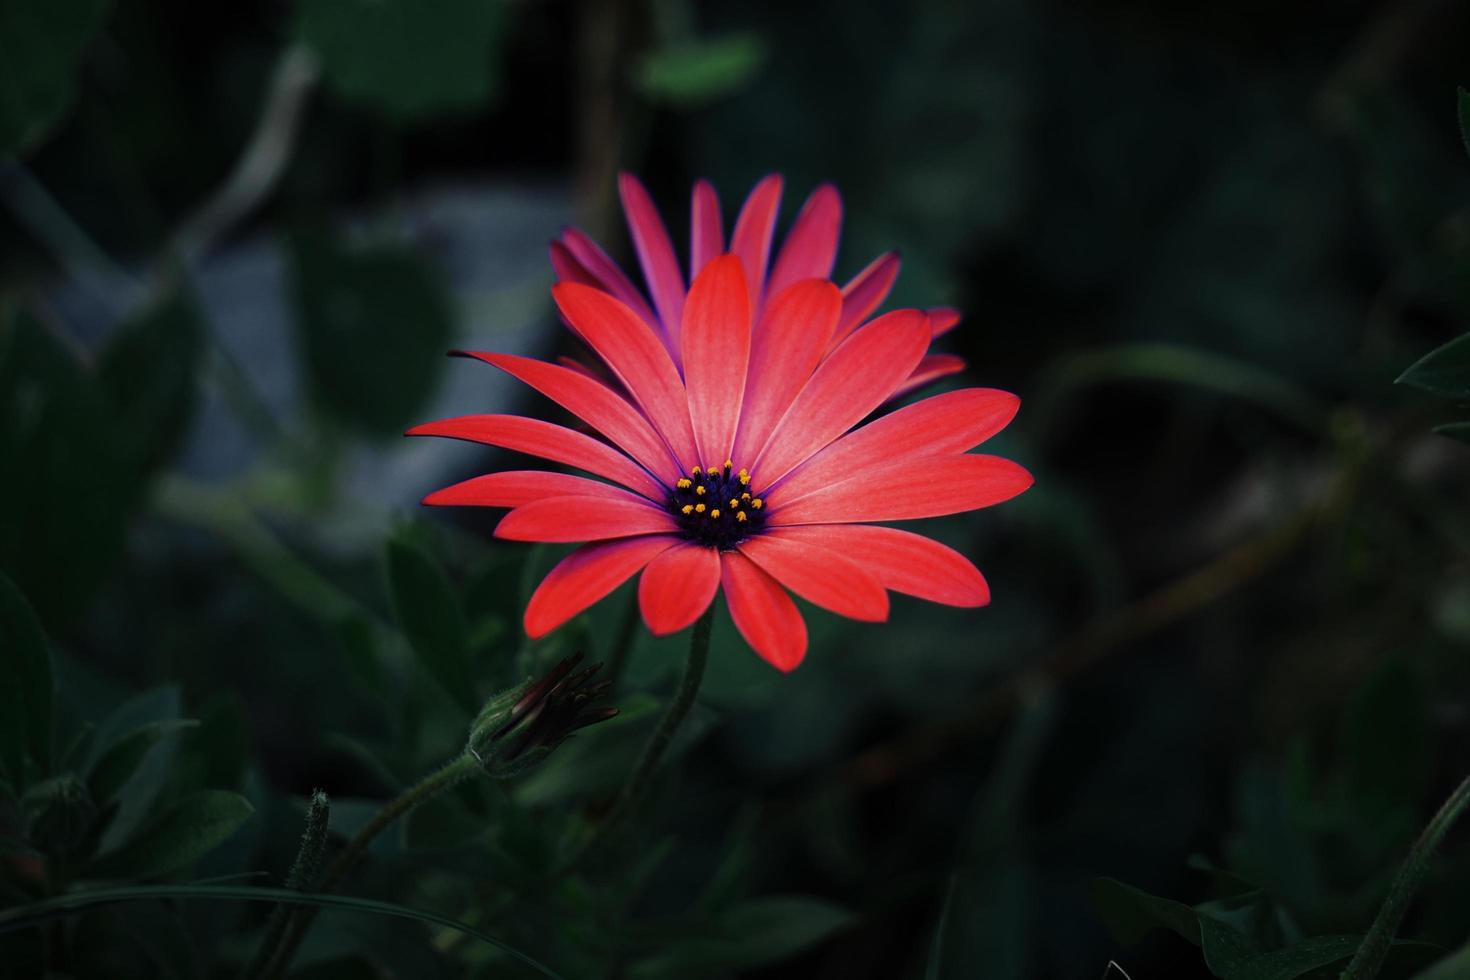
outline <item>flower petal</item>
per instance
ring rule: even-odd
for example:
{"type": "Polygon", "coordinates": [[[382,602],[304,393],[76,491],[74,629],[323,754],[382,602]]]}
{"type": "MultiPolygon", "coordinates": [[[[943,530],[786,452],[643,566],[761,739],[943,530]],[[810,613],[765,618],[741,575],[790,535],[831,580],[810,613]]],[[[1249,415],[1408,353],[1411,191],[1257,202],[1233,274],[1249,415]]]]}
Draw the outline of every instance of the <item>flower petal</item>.
{"type": "Polygon", "coordinates": [[[842,220],[842,206],[840,196],[832,184],[822,184],[810,195],[788,233],[776,259],[763,295],[767,297],[777,296],[790,285],[804,279],[830,277],[837,252],[842,220]]]}
{"type": "Polygon", "coordinates": [[[772,174],[761,180],[746,199],[732,233],[729,252],[740,258],[744,265],[752,309],[759,309],[763,294],[772,236],[779,207],[783,183],[780,174],[772,174]]]}
{"type": "Polygon", "coordinates": [[[677,361],[680,348],[679,334],[685,294],[684,283],[666,228],[646,190],[636,177],[627,172],[619,175],[619,190],[630,233],[652,297],[661,322],[672,343],[671,349],[677,361]]]}
{"type": "Polygon", "coordinates": [[[737,550],[758,565],[784,586],[810,602],[837,614],[858,620],[876,622],[886,620],[889,610],[888,595],[876,577],[839,552],[788,537],[779,531],[753,536],[740,543],[737,550]]]}
{"type": "Polygon", "coordinates": [[[589,236],[575,228],[565,228],[561,240],[562,244],[581,265],[596,281],[592,283],[629,306],[645,322],[663,334],[657,317],[640,291],[617,264],[589,236]]]}
{"type": "Polygon", "coordinates": [[[793,600],[771,576],[738,552],[722,552],[720,556],[723,588],[732,618],[739,632],[760,657],[785,673],[792,670],[803,660],[807,646],[806,626],[793,600]]]}
{"type": "Polygon", "coordinates": [[[854,425],[889,397],[918,363],[931,339],[926,315],[916,310],[899,310],[874,320],[852,335],[821,363],[798,395],[754,463],[749,468],[757,486],[768,487],[854,425]]]}
{"type": "Polygon", "coordinates": [[[899,273],[900,261],[898,253],[890,252],[879,256],[843,287],[843,311],[832,340],[834,345],[844,339],[864,321],[887,297],[899,273]]]}
{"type": "Polygon", "coordinates": [[[779,536],[807,545],[839,552],[873,574],[886,589],[942,604],[963,607],[979,607],[990,603],[990,591],[984,577],[968,558],[951,548],[929,538],[900,529],[876,525],[854,524],[797,525],[782,529],[779,536]]]}
{"type": "Polygon", "coordinates": [[[956,309],[945,307],[937,307],[926,310],[929,315],[934,337],[937,338],[951,331],[961,322],[962,314],[956,309]]]}
{"type": "Polygon", "coordinates": [[[596,289],[575,284],[563,283],[553,287],[553,298],[574,330],[611,369],[673,451],[682,471],[697,462],[697,453],[688,415],[687,396],[678,372],[667,351],[647,326],[624,304],[596,289]]]}
{"type": "Polygon", "coordinates": [[[788,504],[825,487],[871,471],[875,463],[887,465],[917,457],[964,453],[985,441],[1006,426],[1014,417],[1021,403],[1015,395],[995,389],[971,388],[943,393],[897,409],[840,438],[794,470],[780,484],[765,493],[771,507],[788,504]]]}
{"type": "Polygon", "coordinates": [[[917,519],[959,513],[998,504],[1021,493],[1035,482],[1026,470],[1010,460],[986,455],[948,455],[905,460],[865,470],[848,481],[831,484],[794,502],[771,508],[767,524],[772,525],[849,523],[917,519]]]}
{"type": "Polygon", "coordinates": [[[605,384],[570,368],[523,357],[485,352],[466,352],[471,356],[502,370],[533,388],[600,432],[669,486],[682,475],[682,469],[665,442],[654,430],[645,416],[605,384]]]}
{"type": "Polygon", "coordinates": [[[601,281],[586,268],[572,253],[562,241],[551,242],[549,249],[551,262],[557,281],[570,281],[602,287],[601,281]]]}
{"type": "Polygon", "coordinates": [[[621,499],[586,495],[542,497],[519,506],[503,517],[494,531],[495,537],[510,540],[556,543],[592,541],[678,531],[678,525],[667,512],[630,495],[621,499]]]}
{"type": "Polygon", "coordinates": [[[926,354],[911,374],[893,394],[891,398],[897,398],[927,386],[940,379],[963,371],[968,366],[963,359],[955,354],[926,354]]]}
{"type": "Polygon", "coordinates": [[[685,375],[688,393],[689,415],[701,461],[706,466],[720,466],[730,454],[741,413],[751,341],[751,311],[742,264],[735,256],[725,255],[710,263],[693,284],[688,297],[683,328],[685,375]]]}
{"type": "Polygon", "coordinates": [[[638,595],[644,621],[655,635],[662,636],[678,632],[693,623],[709,606],[719,588],[721,577],[719,551],[687,542],[672,547],[655,558],[644,570],[639,582],[638,595]]]}
{"type": "Polygon", "coordinates": [[[630,459],[594,438],[561,426],[539,420],[507,415],[474,415],[441,420],[413,427],[404,434],[411,436],[441,436],[494,446],[570,465],[613,480],[662,504],[667,494],[666,488],[630,459]]]}
{"type": "Polygon", "coordinates": [[[680,542],[672,535],[655,535],[595,543],[576,550],[551,570],[530,598],[524,616],[524,628],[532,639],[542,637],[603,598],[640,570],[659,554],[680,542]]]}
{"type": "Polygon", "coordinates": [[[752,347],[740,422],[732,458],[742,464],[753,460],[765,446],[769,437],[828,349],[828,339],[842,307],[839,290],[827,280],[810,279],[790,286],[768,303],[752,338],[752,347]]]}
{"type": "Polygon", "coordinates": [[[692,194],[691,218],[690,282],[694,281],[707,264],[724,252],[723,224],[718,197],[713,185],[705,179],[696,180],[692,194]]]}
{"type": "Polygon", "coordinates": [[[494,472],[475,477],[431,493],[422,500],[424,504],[434,506],[479,506],[503,508],[514,508],[541,498],[569,496],[594,496],[612,499],[637,499],[621,488],[570,474],[530,470],[494,472]]]}

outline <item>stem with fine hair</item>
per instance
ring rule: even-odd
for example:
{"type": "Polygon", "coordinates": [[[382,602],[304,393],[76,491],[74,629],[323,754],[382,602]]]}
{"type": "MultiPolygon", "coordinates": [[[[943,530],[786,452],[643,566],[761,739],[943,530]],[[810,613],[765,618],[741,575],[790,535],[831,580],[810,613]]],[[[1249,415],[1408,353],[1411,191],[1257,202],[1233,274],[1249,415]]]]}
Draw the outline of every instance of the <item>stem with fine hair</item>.
{"type": "MultiPolygon", "coordinates": [[[[370,844],[389,826],[412,810],[457,785],[477,770],[477,762],[467,753],[463,753],[388,803],[346,845],[312,889],[319,893],[330,892],[352,869],[370,844]]],[[[314,909],[298,909],[291,917],[276,950],[267,957],[266,978],[283,977],[318,910],[314,909]]]]}
{"type": "Polygon", "coordinates": [[[1453,792],[1430,821],[1415,843],[1393,882],[1381,908],[1353,958],[1340,976],[1341,980],[1372,980],[1379,972],[1391,948],[1394,936],[1429,865],[1430,858],[1449,829],[1470,803],[1470,777],[1466,777],[1453,792]]]}

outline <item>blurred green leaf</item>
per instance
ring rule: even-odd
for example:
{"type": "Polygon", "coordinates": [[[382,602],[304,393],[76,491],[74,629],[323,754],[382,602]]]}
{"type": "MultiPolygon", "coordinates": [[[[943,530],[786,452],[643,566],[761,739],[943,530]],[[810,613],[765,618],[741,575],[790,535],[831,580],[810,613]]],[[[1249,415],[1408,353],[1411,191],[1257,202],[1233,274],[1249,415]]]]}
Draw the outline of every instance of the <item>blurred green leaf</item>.
{"type": "MultiPolygon", "coordinates": [[[[1470,941],[1465,945],[1421,972],[1414,975],[1412,980],[1470,980],[1470,941]]],[[[1461,89],[1461,108],[1463,121],[1467,101],[1465,92],[1461,89]]]]}
{"type": "Polygon", "coordinates": [[[1445,423],[1435,427],[1433,431],[1437,433],[1470,444],[1470,422],[1445,423]]]}
{"type": "Polygon", "coordinates": [[[771,896],[738,903],[716,919],[714,936],[671,941],[665,950],[631,965],[627,973],[629,980],[671,980],[696,976],[722,975],[779,962],[815,945],[852,924],[852,914],[824,900],[803,896],[771,896]]]}
{"type": "Polygon", "coordinates": [[[154,467],[166,461],[178,446],[195,405],[205,329],[193,299],[178,291],[120,326],[100,355],[98,372],[101,385],[112,403],[118,434],[131,460],[140,467],[154,467]]]}
{"type": "Polygon", "coordinates": [[[1459,88],[1457,92],[1457,100],[1459,124],[1463,142],[1468,153],[1470,153],[1470,93],[1463,88],[1459,88]]]}
{"type": "Polygon", "coordinates": [[[0,309],[0,459],[5,460],[5,478],[0,481],[0,511],[8,518],[0,523],[0,563],[28,595],[41,619],[55,629],[66,623],[88,599],[121,552],[134,479],[105,398],[60,339],[28,314],[8,315],[0,309]]]}
{"type": "Polygon", "coordinates": [[[744,33],[680,43],[647,55],[638,67],[636,79],[639,89],[651,99],[685,107],[695,106],[735,92],[747,85],[760,70],[767,58],[767,47],[759,36],[744,33]]]}
{"type": "Polygon", "coordinates": [[[426,670],[456,702],[472,713],[478,710],[479,703],[468,657],[468,632],[464,614],[454,587],[445,572],[429,554],[406,534],[400,533],[389,539],[386,552],[388,579],[397,620],[413,649],[426,670]]]}
{"type": "Polygon", "coordinates": [[[307,232],[295,235],[291,240],[292,280],[297,330],[313,396],[321,406],[346,423],[373,433],[396,433],[413,421],[434,389],[452,336],[453,316],[449,301],[434,270],[417,251],[403,246],[379,245],[350,250],[323,234],[307,232]]]}
{"type": "Polygon", "coordinates": [[[88,787],[92,797],[100,805],[110,801],[136,773],[149,751],[164,738],[198,725],[197,720],[175,719],[149,723],[129,733],[110,746],[93,766],[87,777],[88,787]]]}
{"type": "Polygon", "coordinates": [[[298,5],[296,28],[299,37],[319,56],[328,85],[347,100],[380,110],[396,119],[407,120],[448,111],[472,109],[487,101],[496,89],[497,52],[503,14],[501,0],[306,0],[298,5]]]}
{"type": "Polygon", "coordinates": [[[1396,810],[1414,814],[1431,777],[1432,744],[1424,707],[1427,698],[1414,672],[1401,660],[1392,660],[1372,675],[1356,694],[1345,715],[1343,736],[1346,788],[1352,802],[1352,811],[1371,823],[1383,825],[1396,810]]]}
{"type": "Polygon", "coordinates": [[[1198,917],[1194,909],[1180,902],[1158,897],[1111,878],[1097,878],[1090,885],[1090,895],[1107,929],[1118,942],[1124,945],[1134,945],[1155,928],[1166,928],[1197,946],[1201,943],[1198,917]]]}
{"type": "Polygon", "coordinates": [[[68,109],[74,98],[82,54],[101,26],[109,5],[108,0],[47,0],[40,2],[5,0],[0,3],[0,156],[23,152],[37,143],[68,109]]]}
{"type": "Polygon", "coordinates": [[[1412,365],[1397,379],[1397,383],[1410,385],[1442,397],[1456,399],[1470,399],[1470,334],[1465,334],[1434,350],[1412,365]]]}
{"type": "Polygon", "coordinates": [[[118,849],[100,857],[88,870],[91,876],[113,878],[142,878],[160,875],[186,867],[224,842],[249,819],[254,809],[248,800],[236,793],[214,790],[205,790],[182,798],[167,808],[118,849]]]}
{"type": "Polygon", "coordinates": [[[32,777],[49,773],[52,753],[54,684],[50,650],[44,633],[30,605],[13,582],[0,572],[0,674],[5,678],[0,683],[0,771],[18,794],[32,777]]]}

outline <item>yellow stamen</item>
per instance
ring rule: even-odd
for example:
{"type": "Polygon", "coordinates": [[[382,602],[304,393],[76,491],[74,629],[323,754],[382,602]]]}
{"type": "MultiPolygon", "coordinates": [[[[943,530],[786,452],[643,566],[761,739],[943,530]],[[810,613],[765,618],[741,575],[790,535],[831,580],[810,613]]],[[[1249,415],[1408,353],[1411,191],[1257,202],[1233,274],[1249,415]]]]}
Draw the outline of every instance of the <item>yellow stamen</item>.
{"type": "Polygon", "coordinates": [[[761,509],[763,505],[763,499],[758,497],[752,499],[751,504],[755,509],[761,509]]]}
{"type": "Polygon", "coordinates": [[[706,509],[706,504],[700,503],[694,506],[694,510],[698,513],[704,513],[706,509]]]}
{"type": "Polygon", "coordinates": [[[679,489],[689,489],[692,485],[692,481],[687,478],[682,478],[676,482],[679,489]]]}
{"type": "Polygon", "coordinates": [[[741,511],[736,513],[736,522],[747,522],[747,516],[745,512],[741,511]]]}
{"type": "Polygon", "coordinates": [[[714,467],[708,467],[706,471],[709,476],[714,476],[719,474],[719,470],[714,467]]]}
{"type": "Polygon", "coordinates": [[[739,501],[735,498],[731,498],[729,502],[729,507],[732,509],[737,509],[739,506],[739,501]]]}
{"type": "Polygon", "coordinates": [[[728,458],[724,463],[723,469],[728,470],[732,469],[733,465],[732,461],[728,458]]]}
{"type": "Polygon", "coordinates": [[[720,509],[715,509],[710,512],[710,519],[717,519],[720,515],[720,509]]]}
{"type": "Polygon", "coordinates": [[[691,468],[691,476],[696,477],[700,476],[702,471],[698,466],[696,466],[691,468]]]}
{"type": "Polygon", "coordinates": [[[744,493],[742,493],[740,499],[747,502],[751,500],[751,495],[748,491],[744,493]]]}
{"type": "Polygon", "coordinates": [[[681,512],[686,515],[688,515],[692,513],[694,509],[693,505],[685,505],[681,508],[681,512]]]}
{"type": "Polygon", "coordinates": [[[706,494],[706,486],[701,485],[697,487],[696,486],[695,491],[697,494],[702,496],[706,494]]]}
{"type": "Polygon", "coordinates": [[[739,476],[740,483],[743,485],[749,485],[751,478],[749,474],[742,470],[739,476]]]}

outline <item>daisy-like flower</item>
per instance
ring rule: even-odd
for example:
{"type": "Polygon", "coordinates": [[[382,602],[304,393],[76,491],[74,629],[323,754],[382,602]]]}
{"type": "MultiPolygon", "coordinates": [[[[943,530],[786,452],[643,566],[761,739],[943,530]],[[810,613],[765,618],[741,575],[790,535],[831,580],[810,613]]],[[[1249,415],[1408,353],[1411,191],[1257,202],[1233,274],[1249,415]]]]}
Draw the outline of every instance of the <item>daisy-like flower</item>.
{"type": "Polygon", "coordinates": [[[938,321],[945,329],[959,318],[948,311],[899,310],[863,322],[885,297],[897,270],[896,258],[882,257],[841,290],[828,280],[837,244],[840,204],[831,188],[820,188],[804,207],[767,275],[780,179],[763,180],[747,201],[726,248],[713,189],[695,186],[690,288],[686,291],[668,235],[640,184],[625,175],[622,196],[653,304],[585,236],[570,230],[551,249],[560,280],[552,294],[564,321],[606,366],[607,378],[582,368],[481,351],[469,354],[500,368],[556,402],[603,438],[530,417],[471,415],[416,426],[408,434],[445,436],[500,447],[582,470],[598,478],[521,469],[482,475],[428,495],[425,504],[509,507],[494,534],[507,540],[586,543],[557,565],[534,592],[523,617],[529,636],[543,637],[641,572],[637,591],[644,622],[658,636],[682,630],[701,616],[722,588],[735,626],[758,655],[785,672],[800,664],[807,646],[806,626],[790,592],[839,615],[869,622],[888,618],[889,590],[956,607],[988,603],[988,584],[967,557],[927,537],[874,523],[948,515],[993,505],[1023,492],[1033,480],[1017,463],[969,451],[1007,425],[1020,401],[1002,390],[971,388],[938,394],[857,425],[897,395],[925,381],[923,365],[938,321]]]}

